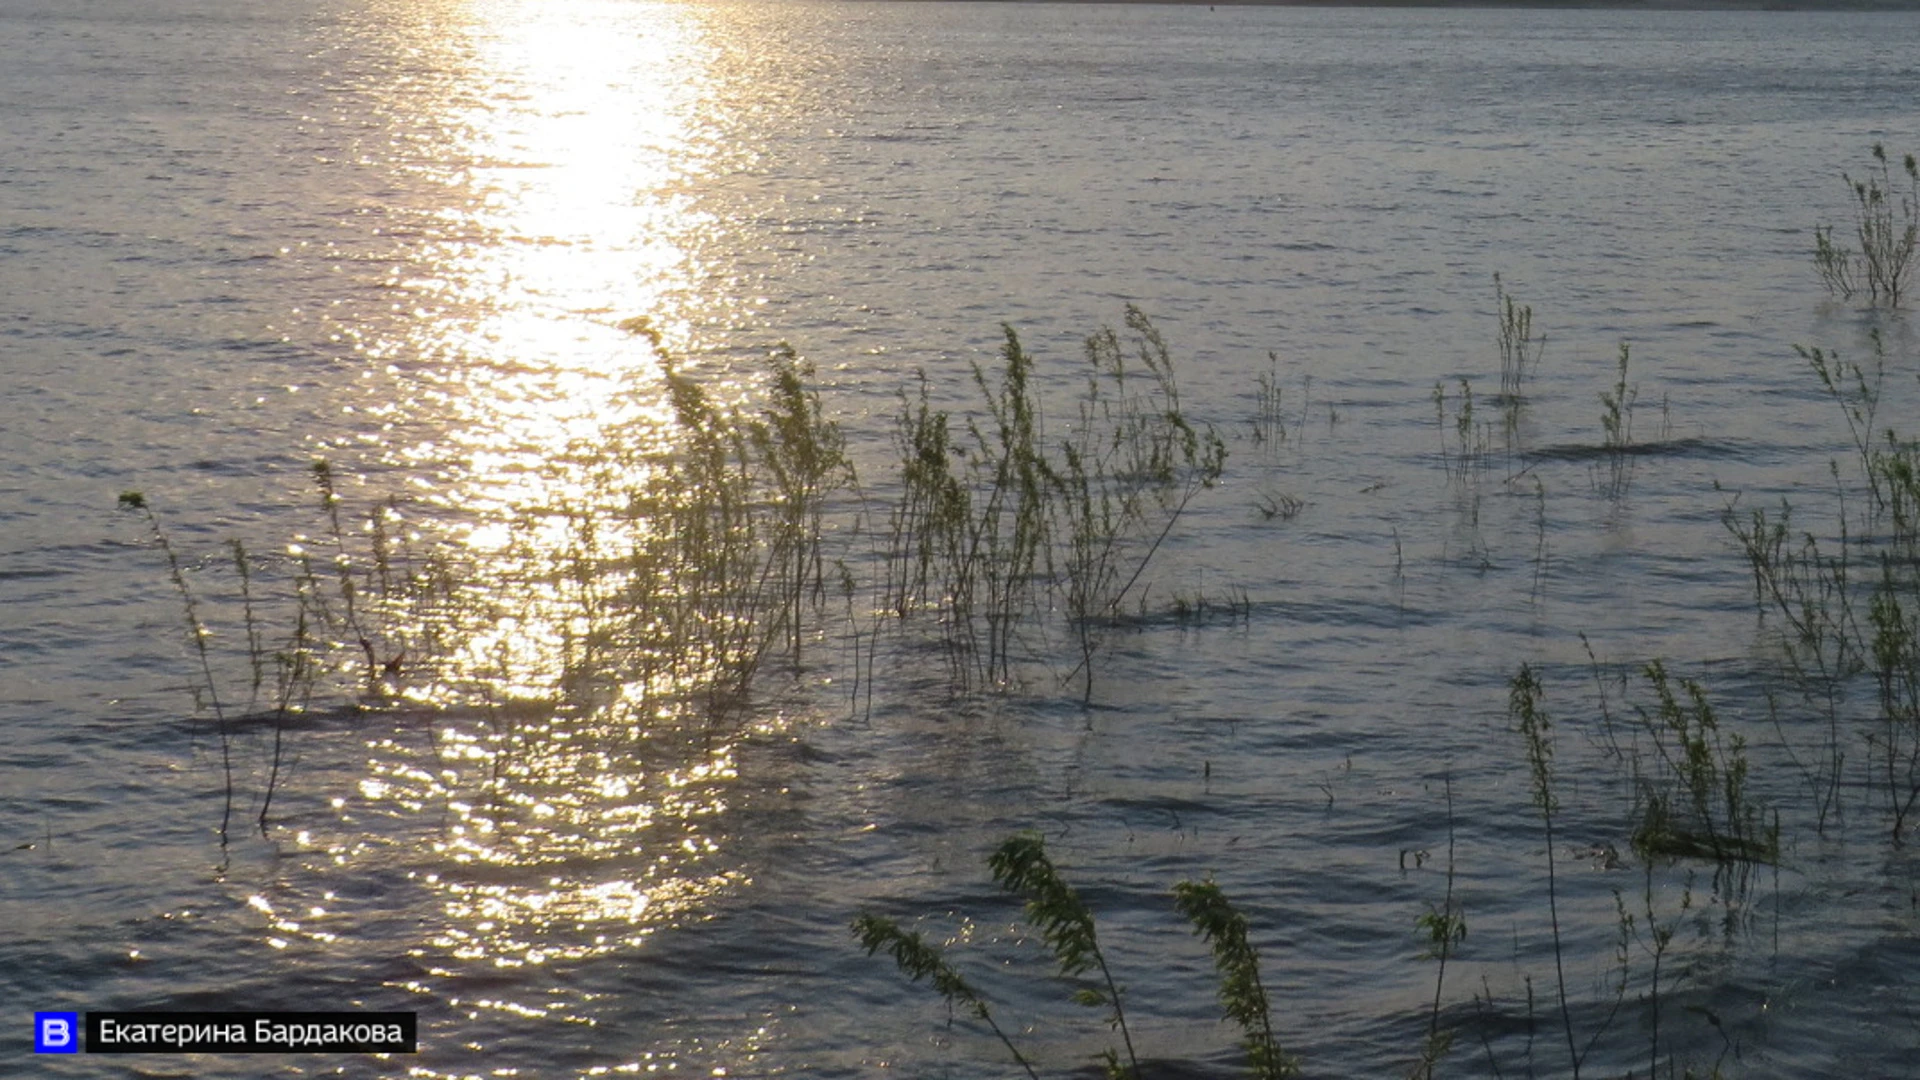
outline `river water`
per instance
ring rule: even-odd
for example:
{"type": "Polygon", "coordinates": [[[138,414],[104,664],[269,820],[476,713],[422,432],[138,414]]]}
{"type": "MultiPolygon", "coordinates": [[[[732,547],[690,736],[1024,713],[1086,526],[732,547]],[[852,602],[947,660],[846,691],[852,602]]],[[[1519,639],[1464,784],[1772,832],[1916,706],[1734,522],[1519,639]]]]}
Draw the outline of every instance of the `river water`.
{"type": "MultiPolygon", "coordinates": [[[[1439,983],[1444,1074],[1568,1075],[1568,1026],[1593,1076],[1685,1066],[1743,1076],[1912,1074],[1920,868],[1889,836],[1864,725],[1841,736],[1849,765],[1824,829],[1816,818],[1818,725],[1791,699],[1774,725],[1763,698],[1780,663],[1722,509],[1793,502],[1823,526],[1849,431],[1793,345],[1887,355],[1886,424],[1913,414],[1917,346],[1908,321],[1827,296],[1810,259],[1813,224],[1852,221],[1844,171],[1864,177],[1871,145],[1920,150],[1912,103],[1920,30],[1911,15],[499,0],[9,1],[0,10],[0,767],[0,988],[17,1009],[412,1009],[422,1050],[412,1058],[138,1058],[138,1076],[1009,1075],[999,1041],[856,946],[846,926],[861,910],[892,916],[945,944],[1043,1075],[1079,1071],[1112,1040],[1099,1011],[1076,1006],[984,860],[1004,837],[1033,828],[1094,910],[1149,1074],[1234,1075],[1237,1034],[1220,1020],[1208,954],[1171,908],[1173,883],[1213,876],[1252,924],[1282,1045],[1314,1076],[1404,1075],[1420,1055],[1441,974],[1415,921],[1452,893],[1467,927],[1439,983]],[[1135,303],[1172,346],[1187,416],[1215,426],[1230,454],[1219,483],[1189,504],[1097,657],[1088,701],[1060,619],[1037,617],[1007,685],[955,693],[935,644],[866,610],[873,514],[899,491],[892,430],[918,370],[938,405],[979,414],[972,376],[1013,326],[1035,357],[1054,433],[1069,429],[1085,337],[1135,303]],[[862,478],[828,513],[827,546],[857,586],[794,665],[768,665],[745,712],[721,727],[579,704],[560,654],[592,588],[514,576],[515,561],[561,554],[543,518],[592,504],[618,434],[659,421],[663,356],[719,400],[758,401],[765,355],[783,341],[808,360],[862,478]],[[1752,786],[1781,819],[1782,853],[1735,896],[1685,861],[1646,874],[1631,853],[1618,729],[1653,699],[1634,668],[1652,658],[1701,683],[1752,756],[1752,786]],[[436,641],[331,627],[330,671],[282,725],[251,684],[245,603],[226,541],[245,547],[266,655],[285,647],[302,556],[364,549],[359,516],[334,537],[310,470],[323,457],[354,514],[387,499],[408,567],[449,551],[455,614],[436,641]],[[1563,975],[1556,975],[1544,835],[1507,687],[1522,661],[1540,672],[1556,741],[1559,810],[1553,847],[1563,975]],[[1495,273],[1547,340],[1512,430],[1487,428],[1500,378],[1495,273]],[[1628,344],[1634,453],[1607,457],[1602,401],[1628,344]],[[115,499],[136,490],[152,510],[197,605],[189,616],[147,519],[115,499]],[[1487,452],[1460,464],[1460,380],[1476,395],[1487,452]],[[1675,933],[1655,983],[1647,907],[1675,933]],[[396,673],[362,684],[357,635],[396,673]],[[1621,978],[1620,911],[1638,916],[1621,978]]],[[[121,1075],[86,1057],[11,1061],[23,1075],[121,1075]]]]}

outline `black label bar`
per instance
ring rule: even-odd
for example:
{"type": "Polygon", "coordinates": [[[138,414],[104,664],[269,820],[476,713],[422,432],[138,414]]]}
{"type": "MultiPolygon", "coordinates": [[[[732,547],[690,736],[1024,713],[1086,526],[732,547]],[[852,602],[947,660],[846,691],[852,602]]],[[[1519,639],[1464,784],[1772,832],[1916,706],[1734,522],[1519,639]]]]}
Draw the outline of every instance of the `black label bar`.
{"type": "Polygon", "coordinates": [[[289,1012],[238,1011],[232,1012],[87,1012],[85,1051],[96,1053],[417,1053],[417,1014],[413,1012],[289,1012]]]}

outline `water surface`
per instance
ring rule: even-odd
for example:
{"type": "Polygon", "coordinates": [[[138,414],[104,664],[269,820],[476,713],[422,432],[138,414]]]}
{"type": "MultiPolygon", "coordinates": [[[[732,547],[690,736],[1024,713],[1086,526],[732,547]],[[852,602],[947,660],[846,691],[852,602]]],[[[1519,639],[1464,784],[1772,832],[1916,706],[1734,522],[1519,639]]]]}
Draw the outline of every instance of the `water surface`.
{"type": "MultiPolygon", "coordinates": [[[[1614,979],[1615,889],[1633,898],[1641,874],[1590,854],[1624,842],[1624,789],[1603,759],[1586,647],[1618,670],[1655,657],[1706,681],[1753,742],[1758,784],[1786,813],[1792,846],[1729,938],[1710,916],[1684,922],[1661,1029],[1677,1061],[1748,1075],[1903,1074],[1913,1045],[1914,870],[1863,788],[1845,793],[1846,827],[1818,838],[1759,696],[1774,657],[1752,614],[1750,576],[1719,519],[1729,498],[1823,506],[1847,430],[1790,346],[1816,343],[1864,358],[1870,326],[1887,335],[1891,415],[1911,415],[1911,328],[1826,298],[1809,263],[1810,226],[1848,213],[1839,169],[1862,170],[1868,145],[1914,148],[1915,23],[1904,15],[1330,10],[1123,6],[447,2],[229,5],[173,1],[0,11],[0,393],[10,405],[0,432],[0,717],[7,739],[0,979],[21,1008],[401,1007],[421,1012],[422,1053],[408,1062],[270,1061],[275,1074],[520,1075],[1004,1075],[998,1044],[853,945],[845,924],[860,909],[928,921],[1056,1075],[1107,1045],[1098,1019],[1071,1006],[983,859],[1007,833],[1037,827],[1097,911],[1144,1050],[1172,1075],[1228,1075],[1238,1062],[1202,948],[1172,916],[1170,885],[1212,873],[1257,928],[1282,1042],[1318,1076],[1402,1073],[1418,1055],[1435,983],[1414,920],[1444,896],[1449,787],[1467,940],[1442,994],[1458,1073],[1565,1068],[1544,1015],[1529,1036],[1552,984],[1541,836],[1505,684],[1522,659],[1540,668],[1560,730],[1567,979],[1583,1031],[1599,1029],[1614,979]],[[612,447],[660,422],[663,355],[723,399],[758,400],[765,354],[783,340],[812,362],[876,505],[893,495],[892,422],[914,370],[958,409],[1010,323],[1038,356],[1056,430],[1069,424],[1083,338],[1135,302],[1175,347],[1187,412],[1217,425],[1232,452],[1222,484],[1196,501],[1153,568],[1147,620],[1113,637],[1083,706],[1060,625],[1035,628],[1021,679],[1001,693],[952,697],[926,640],[891,637],[850,709],[847,620],[826,620],[800,674],[768,672],[745,724],[716,739],[695,717],[553,707],[578,594],[524,569],[560,541],[553,521],[634,479],[612,447]],[[467,575],[435,667],[407,668],[401,701],[336,688],[287,733],[295,756],[264,838],[248,831],[272,750],[268,724],[240,733],[240,821],[223,851],[220,748],[164,558],[116,494],[143,491],[202,592],[228,706],[249,695],[239,596],[222,541],[241,538],[268,587],[331,544],[308,469],[329,458],[348,507],[392,496],[419,553],[446,544],[467,575]],[[1468,377],[1486,414],[1497,382],[1495,272],[1549,337],[1511,455],[1452,479],[1431,395],[1468,377]],[[1629,342],[1640,453],[1624,491],[1605,473],[1599,403],[1629,342]],[[1254,439],[1262,373],[1282,389],[1285,441],[1254,439]],[[1244,595],[1244,610],[1196,623],[1173,603],[1244,595]]],[[[1637,983],[1589,1067],[1611,1076],[1639,1066],[1651,1012],[1637,983]]],[[[828,539],[863,580],[875,570],[846,498],[828,539]]],[[[259,1061],[152,1061],[148,1075],[258,1075],[259,1061]]],[[[49,1075],[104,1074],[86,1057],[43,1065],[49,1075]]]]}

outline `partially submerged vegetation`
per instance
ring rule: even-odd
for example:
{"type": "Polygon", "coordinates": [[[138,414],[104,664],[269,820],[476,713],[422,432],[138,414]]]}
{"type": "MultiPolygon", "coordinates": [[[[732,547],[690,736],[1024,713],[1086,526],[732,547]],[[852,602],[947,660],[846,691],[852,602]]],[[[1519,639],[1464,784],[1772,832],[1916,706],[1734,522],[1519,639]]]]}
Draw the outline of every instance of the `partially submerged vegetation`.
{"type": "MultiPolygon", "coordinates": [[[[752,718],[766,685],[840,663],[851,710],[871,702],[879,652],[937,651],[949,696],[1058,692],[1091,705],[1111,642],[1158,617],[1189,627],[1252,621],[1255,602],[1241,586],[1162,590],[1163,607],[1150,609],[1151,585],[1197,505],[1227,478],[1228,441],[1182,403],[1172,348],[1144,312],[1127,306],[1121,326],[1091,335],[1078,373],[1049,372],[1006,326],[995,366],[973,366],[967,403],[947,406],[923,373],[903,390],[892,433],[897,461],[878,484],[860,476],[806,361],[784,346],[769,357],[759,398],[725,403],[662,353],[666,429],[614,432],[580,501],[524,507],[491,562],[423,543],[408,504],[388,498],[349,508],[330,461],[312,463],[320,532],[265,560],[235,540],[222,558],[196,561],[179,551],[145,494],[126,491],[180,599],[198,700],[213,717],[220,744],[223,846],[249,781],[263,834],[290,773],[289,731],[321,700],[367,709],[452,701],[496,711],[507,693],[552,712],[603,710],[638,730],[671,715],[711,743],[752,718]],[[541,660],[515,659],[504,637],[539,622],[549,631],[541,660]],[[224,663],[209,607],[239,613],[224,663]],[[241,758],[241,730],[270,733],[255,762],[241,758]]],[[[1506,712],[1544,846],[1539,913],[1555,970],[1546,1009],[1552,1048],[1536,1047],[1534,979],[1524,972],[1526,1045],[1495,1046],[1489,1018],[1516,1008],[1483,980],[1470,1017],[1442,1006],[1466,943],[1468,906],[1457,892],[1450,775],[1446,891],[1410,918],[1436,972],[1412,1076],[1435,1077],[1466,1034],[1478,1035],[1489,1071],[1579,1075],[1631,1053],[1650,1075],[1722,1075],[1728,1054],[1703,1067],[1675,1036],[1676,1025],[1721,1027],[1710,1011],[1674,1007],[1712,922],[1730,940],[1750,923],[1763,868],[1777,874],[1794,841],[1782,821],[1807,820],[1817,836],[1839,828],[1844,793],[1867,791],[1888,844],[1910,841],[1920,804],[1920,440],[1883,422],[1886,346],[1877,332],[1866,364],[1803,346],[1810,375],[1839,408],[1852,453],[1831,463],[1837,497],[1825,531],[1808,527],[1803,507],[1725,501],[1722,520],[1750,574],[1757,616],[1775,646],[1764,718],[1719,702],[1707,678],[1680,674],[1660,657],[1635,657],[1613,681],[1595,660],[1596,708],[1548,713],[1549,676],[1525,662],[1508,679],[1506,712]],[[1572,726],[1605,745],[1610,801],[1577,824],[1609,865],[1637,871],[1638,887],[1613,889],[1613,965],[1585,990],[1564,964],[1577,928],[1562,889],[1569,832],[1555,734],[1572,726]],[[1759,791],[1755,748],[1767,735],[1806,797],[1798,806],[1759,791]]],[[[1498,398],[1477,397],[1469,374],[1434,384],[1438,474],[1474,534],[1469,565],[1492,565],[1478,534],[1481,489],[1503,454],[1507,487],[1537,500],[1532,600],[1538,602],[1547,565],[1546,491],[1518,428],[1546,338],[1496,277],[1498,398]]],[[[1065,979],[1118,1039],[1100,1058],[1110,1077],[1151,1076],[1092,913],[1033,834],[1008,839],[988,860],[995,882],[1018,896],[1065,979]]],[[[1906,295],[1920,196],[1911,156],[1905,193],[1877,145],[1877,173],[1855,183],[1857,253],[1817,232],[1820,274],[1835,294],[1894,308],[1906,295]]],[[[1211,949],[1224,1016],[1239,1028],[1250,1076],[1293,1076],[1299,1064],[1280,1047],[1250,925],[1210,880],[1176,885],[1172,905],[1211,949]]],[[[995,1017],[986,993],[922,936],[872,913],[853,923],[859,941],[989,1030],[1030,1077],[1043,1067],[995,1017]]],[[[1630,347],[1622,342],[1599,422],[1574,449],[1614,507],[1626,501],[1637,456],[1630,347]]],[[[1294,416],[1273,354],[1257,385],[1250,437],[1271,453],[1306,431],[1310,382],[1294,416]]],[[[1276,491],[1254,503],[1266,521],[1290,521],[1308,504],[1276,491]]],[[[1404,589],[1404,554],[1394,529],[1394,576],[1404,589]]]]}
{"type": "Polygon", "coordinates": [[[1211,427],[1191,423],[1182,410],[1171,350],[1145,313],[1128,306],[1125,339],[1109,328],[1087,339],[1085,372],[1073,424],[1058,446],[1049,445],[1033,360],[1007,326],[998,381],[977,365],[972,374],[986,413],[961,425],[930,404],[924,374],[906,402],[895,434],[901,457],[899,502],[890,513],[883,608],[905,622],[921,611],[936,616],[952,684],[959,690],[1010,683],[1017,660],[1039,655],[1024,646],[1028,631],[1053,610],[1063,611],[1077,650],[1077,662],[1063,675],[1091,699],[1098,656],[1108,633],[1139,595],[1151,564],[1198,495],[1216,484],[1225,469],[1226,445],[1211,427]]]}
{"type": "Polygon", "coordinates": [[[1908,292],[1916,249],[1920,244],[1920,164],[1911,152],[1902,157],[1899,177],[1895,173],[1884,145],[1875,142],[1870,153],[1874,163],[1859,180],[1843,171],[1841,175],[1852,199],[1855,249],[1833,239],[1834,225],[1815,226],[1815,267],[1830,295],[1846,301],[1864,290],[1871,305],[1898,308],[1908,292]]]}
{"type": "MultiPolygon", "coordinates": [[[[1075,1004],[1105,1010],[1104,1023],[1122,1039],[1120,1047],[1107,1047],[1098,1058],[1108,1080],[1137,1080],[1152,1073],[1143,1071],[1122,1004],[1122,991],[1101,948],[1094,914],[1054,865],[1039,834],[1027,833],[1008,838],[987,860],[996,884],[1025,900],[1024,914],[1055,958],[1061,980],[1075,980],[1084,973],[1097,970],[1098,980],[1083,980],[1070,996],[1075,1004]]],[[[1258,951],[1251,939],[1251,927],[1212,880],[1179,882],[1172,890],[1172,905],[1210,948],[1219,979],[1219,997],[1225,1018],[1241,1030],[1247,1073],[1254,1080],[1279,1080],[1298,1075],[1298,1063],[1281,1049],[1272,1025],[1271,1003],[1261,976],[1258,951]]],[[[955,971],[939,950],[884,916],[864,912],[853,921],[853,933],[870,956],[884,949],[892,955],[899,970],[914,981],[931,974],[931,987],[952,1006],[962,1006],[990,1028],[1029,1076],[1038,1076],[1031,1062],[996,1023],[978,991],[955,971]]]]}

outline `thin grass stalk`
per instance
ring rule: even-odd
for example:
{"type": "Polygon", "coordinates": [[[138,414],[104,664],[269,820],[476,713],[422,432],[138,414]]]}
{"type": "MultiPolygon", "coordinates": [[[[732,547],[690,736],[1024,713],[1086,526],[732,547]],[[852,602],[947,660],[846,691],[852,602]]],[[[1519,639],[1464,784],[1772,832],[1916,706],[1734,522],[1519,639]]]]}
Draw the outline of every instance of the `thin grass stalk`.
{"type": "Polygon", "coordinates": [[[1533,335],[1533,310],[1531,306],[1518,304],[1505,290],[1500,276],[1497,272],[1494,276],[1496,288],[1496,309],[1499,319],[1498,345],[1501,358],[1501,394],[1511,422],[1523,400],[1524,382],[1531,369],[1536,369],[1546,341],[1544,335],[1537,338],[1533,335]]]}
{"type": "Polygon", "coordinates": [[[251,673],[248,704],[242,713],[251,713],[255,709],[264,680],[265,656],[255,610],[249,559],[242,540],[235,538],[228,541],[230,555],[240,582],[243,614],[251,673]]]}
{"type": "Polygon", "coordinates": [[[1529,665],[1524,664],[1510,682],[1509,716],[1514,720],[1525,741],[1531,776],[1533,802],[1541,816],[1546,833],[1549,911],[1561,1018],[1573,1077],[1578,1080],[1583,1058],[1576,1046],[1564,972],[1563,945],[1558,912],[1554,820],[1558,807],[1554,786],[1551,723],[1540,704],[1543,693],[1539,680],[1529,665]]]}
{"type": "Polygon", "coordinates": [[[1432,908],[1418,919],[1418,926],[1427,933],[1429,947],[1423,957],[1437,960],[1435,988],[1430,1010],[1426,1044],[1415,1076],[1425,1080],[1432,1080],[1435,1067],[1451,1046],[1451,1033],[1443,1038],[1439,1028],[1440,1009],[1447,965],[1456,946],[1466,937],[1467,929],[1464,918],[1454,900],[1456,869],[1456,832],[1450,772],[1443,775],[1447,812],[1448,841],[1446,883],[1442,906],[1436,910],[1432,908]]]}
{"type": "Polygon", "coordinates": [[[257,823],[263,837],[268,833],[270,809],[283,771],[284,731],[294,711],[294,695],[297,690],[301,698],[299,707],[303,711],[310,697],[314,680],[307,609],[303,602],[297,611],[295,628],[286,650],[278,657],[280,669],[276,704],[273,716],[274,732],[268,779],[257,818],[257,823]]]}
{"type": "Polygon", "coordinates": [[[223,812],[219,832],[222,849],[227,846],[234,799],[234,790],[230,726],[212,670],[207,640],[210,633],[200,619],[198,601],[185,576],[182,563],[150,504],[139,491],[126,491],[119,496],[120,507],[138,510],[144,515],[151,535],[162,551],[168,563],[170,577],[183,602],[186,626],[198,660],[208,701],[215,714],[221,751],[224,795],[223,812]]]}

